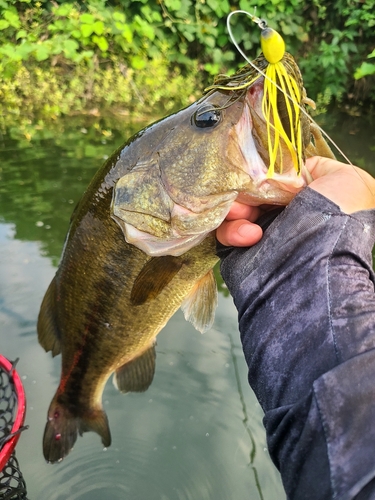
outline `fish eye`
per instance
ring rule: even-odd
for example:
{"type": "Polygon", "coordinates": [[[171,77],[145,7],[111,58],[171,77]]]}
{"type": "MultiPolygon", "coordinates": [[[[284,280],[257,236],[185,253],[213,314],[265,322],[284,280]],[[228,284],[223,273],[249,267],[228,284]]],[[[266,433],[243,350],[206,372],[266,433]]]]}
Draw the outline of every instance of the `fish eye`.
{"type": "Polygon", "coordinates": [[[195,125],[200,128],[208,128],[216,126],[220,122],[221,118],[221,111],[210,104],[204,104],[197,110],[193,116],[193,120],[195,125]]]}

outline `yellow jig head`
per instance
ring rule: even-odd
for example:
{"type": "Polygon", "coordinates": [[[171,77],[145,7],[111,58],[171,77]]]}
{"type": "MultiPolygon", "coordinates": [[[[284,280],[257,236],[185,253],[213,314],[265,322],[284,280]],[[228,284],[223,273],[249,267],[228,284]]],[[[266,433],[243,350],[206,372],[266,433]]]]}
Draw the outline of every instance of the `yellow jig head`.
{"type": "Polygon", "coordinates": [[[285,53],[285,43],[283,39],[279,33],[271,28],[267,27],[262,29],[261,36],[261,47],[264,55],[268,62],[272,64],[276,63],[282,60],[285,53]]]}

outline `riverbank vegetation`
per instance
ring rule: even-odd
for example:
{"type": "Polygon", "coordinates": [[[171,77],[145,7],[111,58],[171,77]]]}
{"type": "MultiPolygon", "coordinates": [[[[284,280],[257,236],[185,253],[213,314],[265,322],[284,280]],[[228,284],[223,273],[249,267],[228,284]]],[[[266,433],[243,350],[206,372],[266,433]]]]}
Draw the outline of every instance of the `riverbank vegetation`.
{"type": "MultiPolygon", "coordinates": [[[[206,85],[220,72],[232,73],[244,63],[229,39],[226,29],[226,17],[231,10],[242,9],[255,12],[283,35],[288,49],[295,57],[301,69],[309,96],[322,105],[332,103],[351,110],[373,109],[375,101],[375,44],[373,34],[375,22],[375,0],[313,0],[309,3],[299,0],[159,0],[114,0],[62,1],[0,0],[0,113],[4,124],[13,117],[20,121],[37,120],[81,113],[101,114],[106,112],[125,113],[147,116],[164,115],[187,104],[199,96],[206,85]]],[[[260,54],[259,29],[245,15],[233,18],[233,33],[251,59],[260,54]]]]}

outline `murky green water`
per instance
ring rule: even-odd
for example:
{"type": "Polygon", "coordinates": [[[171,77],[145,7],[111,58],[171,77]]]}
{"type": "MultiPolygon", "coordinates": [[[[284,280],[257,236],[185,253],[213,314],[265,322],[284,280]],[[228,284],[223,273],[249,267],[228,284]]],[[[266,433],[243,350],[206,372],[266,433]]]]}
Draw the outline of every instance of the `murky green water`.
{"type": "MultiPolygon", "coordinates": [[[[78,439],[74,451],[60,464],[48,466],[43,459],[41,445],[47,409],[59,381],[60,357],[53,359],[37,344],[36,321],[42,296],[55,272],[71,212],[90,179],[107,155],[141,126],[124,123],[118,131],[99,121],[89,124],[81,121],[62,124],[56,133],[41,131],[30,142],[15,127],[0,139],[0,352],[10,359],[20,358],[18,370],[23,380],[27,397],[26,423],[31,427],[22,434],[16,451],[30,500],[98,500],[107,499],[156,500],[279,500],[285,497],[278,474],[268,456],[262,422],[262,412],[247,382],[247,372],[240,345],[235,309],[230,298],[221,294],[214,327],[202,336],[178,312],[158,337],[156,374],[153,384],[145,394],[120,395],[110,382],[104,391],[104,403],[112,433],[112,446],[103,451],[97,434],[89,433],[78,439]]],[[[335,120],[327,119],[325,125],[353,162],[375,173],[375,126],[355,118],[339,118],[335,120]]]]}

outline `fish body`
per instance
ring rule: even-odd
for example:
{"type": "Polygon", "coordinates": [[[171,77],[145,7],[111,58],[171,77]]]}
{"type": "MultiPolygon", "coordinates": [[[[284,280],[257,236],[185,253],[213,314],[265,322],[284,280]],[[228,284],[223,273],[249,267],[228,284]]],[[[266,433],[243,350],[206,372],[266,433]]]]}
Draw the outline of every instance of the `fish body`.
{"type": "Polygon", "coordinates": [[[43,453],[48,462],[58,462],[69,453],[79,433],[94,431],[100,435],[104,446],[109,446],[111,439],[107,418],[102,408],[102,392],[109,377],[114,372],[115,382],[121,392],[146,390],[152,381],[155,369],[155,337],[179,307],[198,330],[203,332],[211,326],[217,301],[217,291],[212,269],[216,262],[214,230],[222,222],[235,199],[243,199],[252,204],[268,203],[285,204],[306,184],[304,177],[296,174],[286,149],[283,155],[283,177],[267,178],[267,150],[261,111],[262,81],[258,80],[250,89],[240,95],[229,90],[215,90],[190,106],[142,130],[114,153],[97,173],[74,211],[59,267],[42,303],[38,321],[38,335],[40,344],[54,355],[62,354],[61,381],[50,406],[43,441],[43,453]]]}

